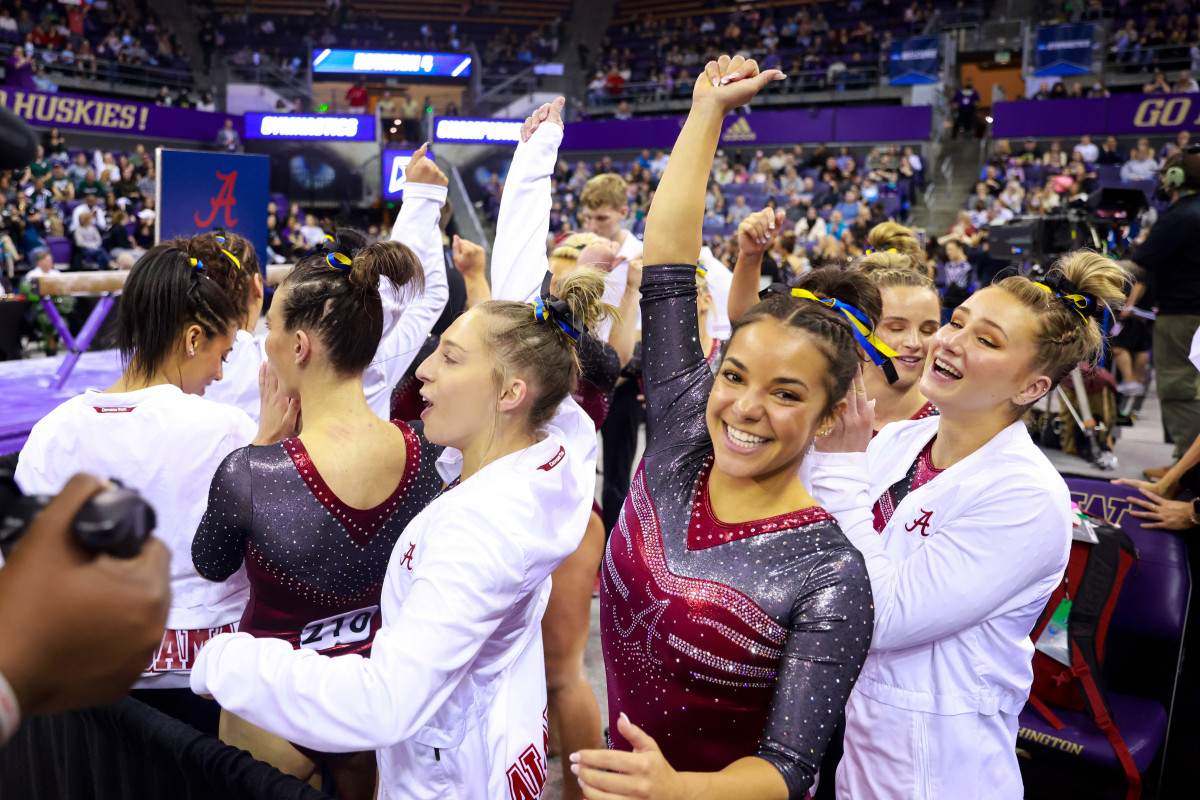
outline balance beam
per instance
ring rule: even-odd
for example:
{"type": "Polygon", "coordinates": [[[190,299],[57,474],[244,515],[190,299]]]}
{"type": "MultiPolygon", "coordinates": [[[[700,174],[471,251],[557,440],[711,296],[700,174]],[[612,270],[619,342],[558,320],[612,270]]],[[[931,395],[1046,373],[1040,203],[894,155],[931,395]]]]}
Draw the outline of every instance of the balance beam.
{"type": "Polygon", "coordinates": [[[125,271],[103,271],[60,274],[33,278],[33,290],[39,295],[41,305],[68,351],[57,371],[47,385],[56,392],[61,390],[83,353],[87,350],[114,303],[114,296],[121,292],[129,273],[125,271]],[[76,296],[101,294],[100,300],[89,315],[78,336],[73,336],[52,299],[58,296],[76,296]]]}

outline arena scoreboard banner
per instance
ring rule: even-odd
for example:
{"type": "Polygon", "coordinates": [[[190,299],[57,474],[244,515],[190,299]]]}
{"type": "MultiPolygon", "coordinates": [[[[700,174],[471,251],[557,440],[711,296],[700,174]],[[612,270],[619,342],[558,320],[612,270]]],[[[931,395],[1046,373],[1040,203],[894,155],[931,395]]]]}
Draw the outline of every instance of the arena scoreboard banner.
{"type": "Polygon", "coordinates": [[[993,136],[998,138],[1039,137],[1066,137],[1084,135],[1170,135],[1182,130],[1200,130],[1200,94],[1163,95],[1125,94],[1104,98],[1082,98],[1038,101],[1032,100],[997,103],[993,113],[993,136]]]}
{"type": "Polygon", "coordinates": [[[472,59],[470,55],[458,53],[377,51],[338,49],[321,49],[313,51],[312,70],[313,74],[324,74],[397,75],[419,77],[466,78],[471,77],[472,59]]]}
{"type": "Polygon", "coordinates": [[[156,151],[156,240],[160,242],[178,236],[190,236],[222,229],[238,234],[253,243],[261,265],[267,265],[267,207],[269,200],[270,156],[165,149],[159,147],[156,151]]]}
{"type": "Polygon", "coordinates": [[[226,119],[234,119],[236,130],[241,131],[241,118],[225,114],[159,106],[138,102],[56,92],[28,91],[5,87],[0,89],[0,103],[34,127],[84,131],[97,133],[138,136],[148,138],[165,138],[203,142],[215,142],[218,131],[223,127],[226,119]]]}
{"type": "Polygon", "coordinates": [[[245,115],[245,139],[274,139],[352,141],[376,141],[376,117],[369,115],[324,115],[270,114],[250,112],[245,115]]]}
{"type": "Polygon", "coordinates": [[[888,83],[892,86],[901,86],[936,83],[939,79],[941,53],[939,36],[920,36],[893,41],[888,62],[888,83]]]}
{"type": "Polygon", "coordinates": [[[520,140],[520,130],[524,120],[517,119],[462,118],[443,117],[435,119],[434,130],[434,141],[439,142],[479,144],[496,144],[517,145],[520,140]]]}
{"type": "Polygon", "coordinates": [[[1091,22],[1038,27],[1033,69],[1033,74],[1039,77],[1081,75],[1091,71],[1094,26],[1091,22]]]}
{"type": "MultiPolygon", "coordinates": [[[[800,143],[809,143],[929,140],[932,110],[927,106],[882,106],[854,108],[812,108],[781,111],[762,111],[747,115],[730,116],[724,121],[720,141],[721,146],[767,146],[800,143]]],[[[623,121],[611,120],[574,122],[566,126],[562,151],[600,151],[618,148],[669,148],[673,146],[683,125],[684,117],[638,118],[623,121]]]]}

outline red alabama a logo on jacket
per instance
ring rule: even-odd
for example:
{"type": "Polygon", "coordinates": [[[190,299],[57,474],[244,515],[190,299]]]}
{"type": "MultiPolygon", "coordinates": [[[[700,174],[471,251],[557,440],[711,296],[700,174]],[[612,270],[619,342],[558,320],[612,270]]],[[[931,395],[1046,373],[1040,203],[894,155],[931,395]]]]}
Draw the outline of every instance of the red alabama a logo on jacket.
{"type": "Polygon", "coordinates": [[[926,537],[930,534],[927,532],[933,512],[921,508],[921,515],[909,524],[905,525],[905,531],[912,532],[919,528],[921,536],[926,537]]]}

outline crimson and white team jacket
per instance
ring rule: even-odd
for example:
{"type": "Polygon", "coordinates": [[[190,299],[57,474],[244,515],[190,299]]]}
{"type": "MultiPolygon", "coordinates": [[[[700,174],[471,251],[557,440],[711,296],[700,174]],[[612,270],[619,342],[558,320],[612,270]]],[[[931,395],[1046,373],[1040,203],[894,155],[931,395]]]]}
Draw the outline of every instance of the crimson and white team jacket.
{"type": "Polygon", "coordinates": [[[428,184],[405,184],[404,201],[393,227],[391,239],[406,244],[420,260],[424,273],[424,291],[418,294],[402,288],[398,292],[387,278],[380,278],[379,287],[383,304],[384,321],[382,337],[374,358],[364,373],[364,392],[371,409],[384,420],[389,419],[391,395],[445,308],[449,294],[439,218],[447,197],[447,188],[428,184]]]}
{"type": "MultiPolygon", "coordinates": [[[[225,708],[259,726],[299,744],[324,752],[378,750],[381,800],[480,799],[537,800],[546,776],[545,680],[540,622],[550,593],[550,573],[578,546],[590,511],[596,462],[571,451],[566,435],[552,422],[541,442],[493,462],[438,497],[410,523],[392,554],[383,590],[381,626],[368,659],[353,654],[331,659],[310,650],[295,650],[286,642],[237,634],[217,636],[202,649],[190,676],[193,692],[213,695],[225,708]]],[[[334,637],[340,620],[329,621],[334,637]]]]}
{"type": "Polygon", "coordinates": [[[806,458],[814,498],[836,518],[846,535],[865,557],[875,603],[875,625],[871,649],[847,706],[845,755],[836,775],[838,800],[934,800],[969,797],[984,800],[1016,800],[1024,795],[1015,752],[1017,717],[1028,697],[1033,678],[1031,630],[1066,567],[1071,539],[1070,498],[1064,481],[1031,440],[1023,421],[1015,422],[974,453],[903,497],[881,533],[874,531],[872,505],[902,478],[938,430],[939,417],[886,425],[864,453],[810,453],[806,458]]]}
{"type": "MultiPolygon", "coordinates": [[[[528,141],[518,144],[506,178],[497,221],[497,232],[492,254],[491,288],[494,299],[532,302],[548,267],[547,242],[553,198],[551,177],[556,166],[558,151],[564,132],[560,126],[548,123],[540,126],[528,141]]],[[[643,242],[627,230],[616,257],[623,260],[606,276],[603,301],[618,307],[625,292],[629,259],[642,254],[643,242]]],[[[598,322],[596,336],[606,342],[613,322],[606,319],[598,322]]]]}
{"type": "MultiPolygon", "coordinates": [[[[236,408],[183,392],[176,386],[166,384],[124,393],[106,393],[90,390],[61,404],[35,425],[17,463],[15,478],[23,493],[56,495],[74,473],[83,472],[118,480],[125,486],[139,491],[155,511],[157,523],[154,533],[169,548],[172,601],[167,623],[169,630],[184,631],[215,629],[239,621],[248,599],[248,583],[243,569],[223,583],[208,582],[195,571],[191,555],[192,541],[208,503],[209,488],[218,466],[230,452],[252,442],[258,431],[246,414],[236,408]]],[[[178,672],[190,659],[190,655],[171,666],[178,672]]]]}

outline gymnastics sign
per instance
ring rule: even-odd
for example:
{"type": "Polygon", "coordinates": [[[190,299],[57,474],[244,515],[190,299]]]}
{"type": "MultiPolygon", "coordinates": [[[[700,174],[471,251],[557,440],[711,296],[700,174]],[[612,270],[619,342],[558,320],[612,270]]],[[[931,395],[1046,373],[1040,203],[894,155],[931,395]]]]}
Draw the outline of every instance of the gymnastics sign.
{"type": "Polygon", "coordinates": [[[936,83],[939,79],[940,63],[940,42],[938,36],[924,36],[897,40],[893,42],[888,64],[889,85],[896,86],[936,83]]]}
{"type": "Polygon", "coordinates": [[[83,131],[99,133],[213,142],[226,119],[235,119],[235,128],[241,129],[239,118],[224,114],[160,106],[150,104],[70,94],[19,90],[0,88],[0,104],[36,127],[83,131]]]}
{"type": "Polygon", "coordinates": [[[319,115],[269,114],[250,112],[245,115],[245,139],[279,139],[345,141],[376,141],[376,119],[369,115],[319,115]]]}
{"type": "Polygon", "coordinates": [[[1033,74],[1037,76],[1063,76],[1087,74],[1091,69],[1093,36],[1094,28],[1092,22],[1038,27],[1033,74]]]}

